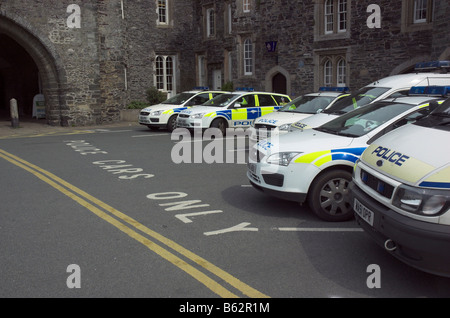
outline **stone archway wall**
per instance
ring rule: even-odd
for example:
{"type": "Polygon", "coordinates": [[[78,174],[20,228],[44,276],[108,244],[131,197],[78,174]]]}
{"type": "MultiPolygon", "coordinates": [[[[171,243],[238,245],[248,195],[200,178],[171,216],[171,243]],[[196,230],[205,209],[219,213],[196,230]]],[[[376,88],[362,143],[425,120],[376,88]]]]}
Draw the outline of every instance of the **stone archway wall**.
{"type": "Polygon", "coordinates": [[[61,94],[61,88],[62,84],[61,79],[66,78],[62,74],[63,68],[58,65],[58,56],[55,50],[53,49],[50,41],[44,37],[38,34],[37,30],[30,25],[19,16],[12,16],[6,13],[0,11],[0,32],[5,34],[13,39],[24,48],[33,59],[36,64],[40,74],[43,92],[46,102],[46,120],[49,125],[58,126],[67,126],[67,119],[64,115],[66,102],[61,94]]]}
{"type": "Polygon", "coordinates": [[[443,51],[445,52],[442,52],[438,59],[441,60],[449,60],[450,58],[450,47],[447,48],[443,51]]]}
{"type": "Polygon", "coordinates": [[[431,60],[429,56],[422,55],[424,56],[418,56],[404,62],[397,66],[393,68],[389,76],[394,75],[401,74],[408,70],[413,69],[416,64],[422,62],[431,60]]]}
{"type": "Polygon", "coordinates": [[[288,71],[281,67],[277,65],[271,69],[266,73],[264,86],[266,91],[270,92],[273,91],[273,84],[272,80],[275,75],[279,73],[285,76],[286,80],[286,87],[287,95],[291,95],[291,77],[288,71]]]}

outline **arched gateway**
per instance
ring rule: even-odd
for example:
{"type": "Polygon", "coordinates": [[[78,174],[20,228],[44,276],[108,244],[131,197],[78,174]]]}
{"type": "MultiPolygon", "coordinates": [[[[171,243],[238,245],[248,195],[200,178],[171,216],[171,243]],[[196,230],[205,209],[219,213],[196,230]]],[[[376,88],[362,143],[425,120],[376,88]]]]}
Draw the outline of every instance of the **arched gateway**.
{"type": "Polygon", "coordinates": [[[19,17],[9,17],[0,12],[0,51],[0,116],[9,116],[9,101],[12,97],[18,100],[19,112],[26,116],[31,117],[31,110],[32,96],[41,93],[45,96],[45,106],[46,120],[49,125],[58,125],[67,126],[67,120],[64,116],[65,101],[61,92],[63,74],[63,68],[58,67],[58,57],[50,42],[19,17]]]}

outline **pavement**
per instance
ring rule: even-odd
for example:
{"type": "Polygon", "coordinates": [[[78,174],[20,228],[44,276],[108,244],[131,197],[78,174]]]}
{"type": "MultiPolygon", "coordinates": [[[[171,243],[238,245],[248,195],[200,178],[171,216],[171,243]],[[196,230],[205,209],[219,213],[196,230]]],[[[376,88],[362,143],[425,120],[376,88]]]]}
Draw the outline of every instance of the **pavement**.
{"type": "Polygon", "coordinates": [[[44,119],[26,119],[19,122],[19,127],[13,127],[11,121],[4,120],[0,120],[0,139],[18,138],[27,137],[34,137],[46,135],[63,134],[68,134],[81,133],[91,131],[98,129],[106,129],[118,127],[143,127],[138,122],[122,121],[100,125],[93,125],[72,127],[52,126],[48,125],[44,119]]]}

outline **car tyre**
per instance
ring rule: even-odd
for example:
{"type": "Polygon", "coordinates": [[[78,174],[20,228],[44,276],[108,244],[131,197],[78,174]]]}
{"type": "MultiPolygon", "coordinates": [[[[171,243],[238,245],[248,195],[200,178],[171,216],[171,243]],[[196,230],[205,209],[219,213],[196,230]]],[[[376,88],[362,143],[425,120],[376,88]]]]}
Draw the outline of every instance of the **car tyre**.
{"type": "Polygon", "coordinates": [[[167,124],[167,128],[169,132],[171,132],[176,129],[177,123],[177,115],[172,115],[169,119],[167,124]]]}
{"type": "Polygon", "coordinates": [[[323,220],[333,222],[338,222],[350,220],[354,216],[349,194],[349,186],[352,177],[350,172],[343,170],[331,170],[319,175],[313,183],[309,192],[308,199],[308,203],[310,207],[317,216],[323,220]]]}
{"type": "Polygon", "coordinates": [[[220,130],[223,137],[225,136],[226,132],[227,124],[225,120],[221,119],[216,119],[211,123],[211,127],[214,128],[216,128],[220,130]]]}

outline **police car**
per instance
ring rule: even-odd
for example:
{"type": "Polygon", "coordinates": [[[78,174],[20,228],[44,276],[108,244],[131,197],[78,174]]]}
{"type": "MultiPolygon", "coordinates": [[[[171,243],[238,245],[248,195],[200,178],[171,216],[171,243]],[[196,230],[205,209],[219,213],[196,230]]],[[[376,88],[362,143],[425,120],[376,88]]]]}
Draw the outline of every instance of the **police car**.
{"type": "Polygon", "coordinates": [[[160,128],[165,128],[171,131],[175,130],[178,113],[185,109],[189,108],[196,105],[200,105],[220,94],[227,93],[224,91],[209,91],[207,87],[198,87],[193,90],[186,91],[176,95],[157,105],[152,105],[141,110],[139,116],[139,124],[148,126],[151,130],[156,130],[160,128]]]}
{"type": "Polygon", "coordinates": [[[379,101],[345,114],[319,127],[277,136],[259,142],[250,149],[247,176],[251,184],[257,189],[278,197],[302,203],[306,201],[317,216],[326,221],[344,221],[353,217],[352,207],[348,195],[348,188],[354,163],[373,140],[398,127],[414,121],[428,113],[430,101],[439,97],[415,96],[379,101]]]}
{"type": "Polygon", "coordinates": [[[256,118],[274,111],[280,108],[291,100],[288,95],[265,92],[256,92],[251,89],[239,89],[239,90],[220,95],[197,107],[180,111],[177,121],[177,127],[192,129],[206,129],[211,127],[218,128],[224,136],[227,128],[248,128],[256,118]]]}
{"type": "Polygon", "coordinates": [[[351,188],[352,202],[358,224],[381,246],[401,261],[423,271],[443,276],[450,277],[450,149],[449,145],[450,135],[450,99],[447,99],[427,116],[413,124],[402,127],[376,140],[365,150],[355,166],[351,188]]]}
{"type": "Polygon", "coordinates": [[[384,78],[370,84],[362,88],[350,96],[343,98],[330,107],[320,113],[294,123],[289,129],[289,131],[317,127],[331,120],[356,108],[361,107],[382,99],[399,97],[407,95],[411,87],[416,86],[445,85],[450,78],[450,74],[441,73],[437,70],[445,70],[449,68],[450,61],[436,61],[434,62],[418,63],[414,66],[417,73],[412,73],[395,75],[384,78]],[[433,70],[433,72],[428,71],[433,70]]]}
{"type": "Polygon", "coordinates": [[[306,94],[296,98],[275,112],[256,118],[251,128],[249,136],[252,141],[257,141],[269,137],[270,135],[277,134],[287,133],[292,123],[318,113],[334,104],[338,100],[343,97],[349,95],[348,91],[348,87],[320,87],[319,92],[306,94]]]}

